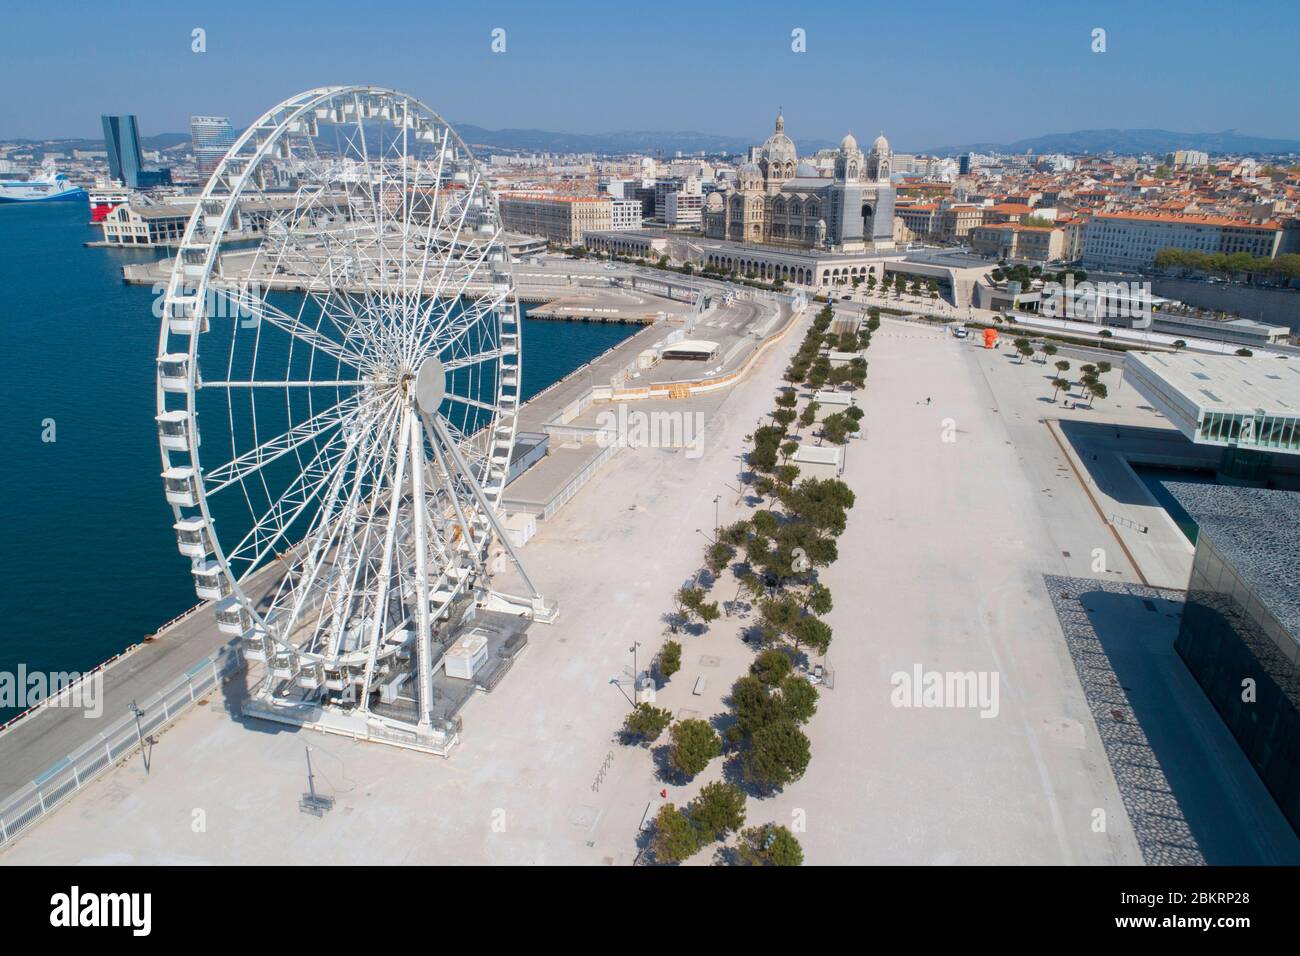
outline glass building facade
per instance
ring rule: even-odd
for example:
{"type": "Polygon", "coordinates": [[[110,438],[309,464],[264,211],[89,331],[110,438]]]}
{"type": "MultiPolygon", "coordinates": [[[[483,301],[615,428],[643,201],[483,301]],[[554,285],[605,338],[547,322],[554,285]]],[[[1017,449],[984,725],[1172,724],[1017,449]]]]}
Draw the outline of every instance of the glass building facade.
{"type": "Polygon", "coordinates": [[[101,118],[109,167],[110,177],[132,188],[137,188],[138,177],[143,165],[136,119],[135,115],[103,115],[101,118]]]}
{"type": "Polygon", "coordinates": [[[1251,488],[1170,484],[1170,489],[1196,520],[1199,531],[1183,617],[1175,647],[1293,827],[1300,833],[1300,631],[1297,625],[1300,596],[1300,494],[1251,488]]]}
{"type": "Polygon", "coordinates": [[[105,115],[101,117],[109,168],[110,178],[121,182],[131,189],[143,189],[171,185],[172,181],[169,167],[145,169],[140,146],[136,116],[129,115],[105,115]]]}
{"type": "Polygon", "coordinates": [[[1196,440],[1203,443],[1253,447],[1259,449],[1295,452],[1300,450],[1300,415],[1275,415],[1260,413],[1230,413],[1206,411],[1198,425],[1196,440]]]}
{"type": "Polygon", "coordinates": [[[198,169],[204,179],[210,177],[227,151],[234,143],[236,139],[235,131],[229,119],[224,117],[192,116],[191,122],[192,143],[198,169]]]}

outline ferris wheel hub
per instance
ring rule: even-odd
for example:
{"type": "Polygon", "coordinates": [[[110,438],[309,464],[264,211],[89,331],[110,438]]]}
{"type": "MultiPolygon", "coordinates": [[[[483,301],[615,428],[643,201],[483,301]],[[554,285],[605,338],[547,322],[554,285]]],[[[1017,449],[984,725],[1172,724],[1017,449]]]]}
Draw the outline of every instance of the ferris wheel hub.
{"type": "Polygon", "coordinates": [[[417,404],[420,410],[427,414],[433,414],[437,412],[446,394],[446,374],[442,362],[435,356],[428,356],[422,362],[416,374],[415,385],[415,395],[417,404]]]}

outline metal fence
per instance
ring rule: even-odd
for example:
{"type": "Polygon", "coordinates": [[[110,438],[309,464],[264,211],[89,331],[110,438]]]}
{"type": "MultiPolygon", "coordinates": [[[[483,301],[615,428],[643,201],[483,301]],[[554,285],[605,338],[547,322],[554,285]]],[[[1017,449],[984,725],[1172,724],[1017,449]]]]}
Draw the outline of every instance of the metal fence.
{"type": "Polygon", "coordinates": [[[201,697],[242,666],[242,655],[236,643],[219,650],[192,667],[167,689],[141,705],[143,713],[138,722],[132,713],[125,714],[111,727],[53,765],[26,787],[0,804],[0,846],[8,844],[103,772],[133,753],[153,731],[161,728],[189,709],[201,697]]]}
{"type": "Polygon", "coordinates": [[[616,444],[608,446],[595,458],[589,463],[547,502],[542,512],[538,516],[540,520],[547,520],[560,510],[595,473],[602,465],[619,452],[621,448],[616,444]]]}

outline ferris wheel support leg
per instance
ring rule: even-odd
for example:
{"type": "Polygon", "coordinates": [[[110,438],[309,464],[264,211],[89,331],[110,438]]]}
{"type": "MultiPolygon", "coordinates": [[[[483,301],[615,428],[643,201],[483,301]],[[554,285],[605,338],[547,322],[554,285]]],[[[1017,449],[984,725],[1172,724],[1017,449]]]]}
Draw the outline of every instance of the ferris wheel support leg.
{"type": "MultiPolygon", "coordinates": [[[[548,605],[528,575],[493,507],[486,497],[441,421],[435,416],[430,416],[432,427],[464,477],[479,505],[518,571],[523,582],[528,591],[526,602],[529,608],[529,616],[542,623],[549,623],[555,619],[556,610],[553,604],[548,605]]],[[[510,603],[510,595],[498,595],[510,603]]]]}
{"type": "Polygon", "coordinates": [[[395,543],[396,529],[407,457],[410,432],[409,428],[401,428],[386,531],[385,547],[379,575],[376,599],[374,603],[374,622],[372,627],[370,644],[359,708],[362,713],[370,712],[369,699],[384,622],[395,543]]]}
{"type": "Polygon", "coordinates": [[[430,726],[433,696],[431,661],[432,657],[431,623],[429,617],[429,604],[425,524],[427,517],[425,500],[423,439],[420,422],[414,411],[407,411],[411,447],[412,489],[416,551],[417,627],[417,674],[419,697],[419,725],[425,727],[430,726]]]}

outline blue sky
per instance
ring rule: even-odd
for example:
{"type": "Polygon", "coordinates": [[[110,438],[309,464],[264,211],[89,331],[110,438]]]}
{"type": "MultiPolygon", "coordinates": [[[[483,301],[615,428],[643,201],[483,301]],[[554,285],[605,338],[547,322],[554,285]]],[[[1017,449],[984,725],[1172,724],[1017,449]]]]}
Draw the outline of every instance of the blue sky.
{"type": "Polygon", "coordinates": [[[1098,127],[1156,127],[1193,132],[1223,130],[1300,139],[1300,2],[1269,0],[1248,5],[1196,0],[1107,2],[780,2],[612,3],[494,0],[473,3],[273,0],[208,3],[79,1],[7,4],[0,44],[0,137],[98,136],[101,112],[136,112],[144,134],[187,130],[191,113],[227,114],[240,126],[287,95],[316,85],[362,82],[403,88],[455,122],[591,133],[625,129],[694,130],[756,137],[767,132],[778,104],[785,107],[788,131],[797,138],[837,139],[850,128],[861,140],[883,130],[897,149],[914,149],[976,141],[1004,142],[1040,134],[1098,127]],[[206,29],[207,53],[191,53],[191,29],[206,29]],[[1106,29],[1107,52],[1090,52],[1092,28],[1106,29]],[[490,52],[491,30],[506,30],[506,53],[490,52]],[[791,30],[806,30],[807,53],[791,52],[791,30]]]}

